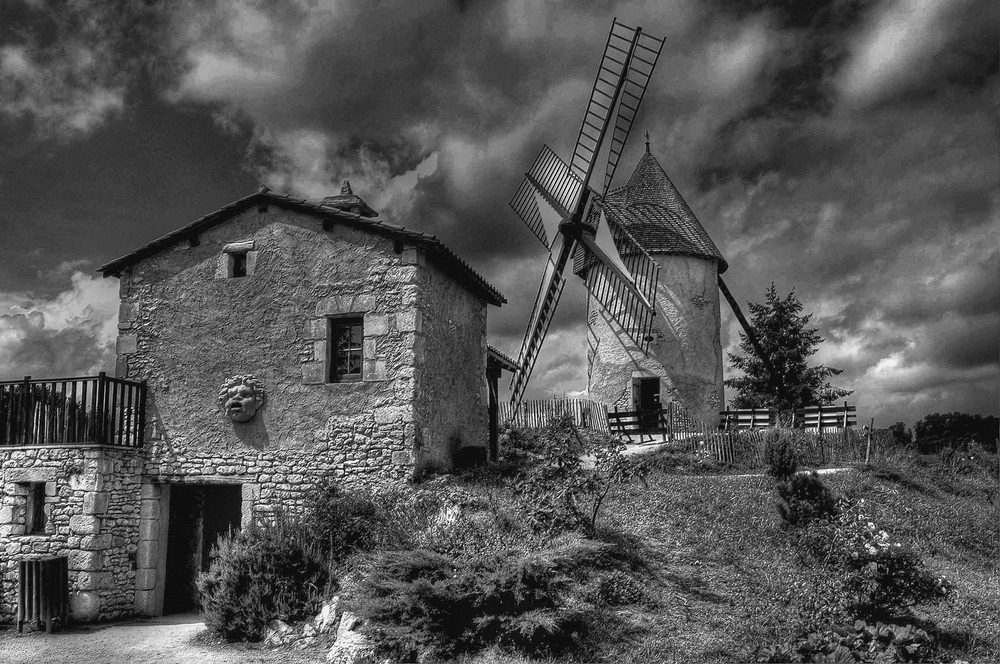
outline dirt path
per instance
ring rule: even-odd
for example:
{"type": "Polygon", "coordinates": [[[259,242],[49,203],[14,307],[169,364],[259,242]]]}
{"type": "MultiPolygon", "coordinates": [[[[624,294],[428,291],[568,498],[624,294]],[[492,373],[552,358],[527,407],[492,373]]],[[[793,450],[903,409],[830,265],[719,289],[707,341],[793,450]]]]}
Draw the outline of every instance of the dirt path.
{"type": "Polygon", "coordinates": [[[216,645],[205,638],[205,627],[197,614],[182,614],[153,619],[89,626],[79,626],[48,635],[43,632],[19,634],[13,629],[0,632],[0,663],[63,664],[119,664],[137,662],[156,664],[259,664],[308,664],[324,662],[324,653],[283,649],[275,651],[242,645],[216,645]]]}

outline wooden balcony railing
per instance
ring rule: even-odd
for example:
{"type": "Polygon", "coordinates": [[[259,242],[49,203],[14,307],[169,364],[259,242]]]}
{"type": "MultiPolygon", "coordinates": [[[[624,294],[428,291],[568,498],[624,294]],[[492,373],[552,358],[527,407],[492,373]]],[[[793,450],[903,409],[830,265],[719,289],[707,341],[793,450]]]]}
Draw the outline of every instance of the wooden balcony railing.
{"type": "Polygon", "coordinates": [[[37,446],[93,443],[134,447],[142,447],[145,419],[146,383],[109,377],[102,371],[98,376],[56,379],[32,380],[29,376],[19,381],[0,382],[0,446],[37,446]]]}

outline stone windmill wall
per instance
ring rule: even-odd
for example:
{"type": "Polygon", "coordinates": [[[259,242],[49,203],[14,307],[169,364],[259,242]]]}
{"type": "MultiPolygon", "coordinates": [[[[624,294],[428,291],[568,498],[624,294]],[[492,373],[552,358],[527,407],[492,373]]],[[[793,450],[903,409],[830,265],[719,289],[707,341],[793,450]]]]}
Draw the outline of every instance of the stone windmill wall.
{"type": "Polygon", "coordinates": [[[661,267],[655,305],[656,315],[648,354],[638,348],[592,296],[588,301],[589,393],[591,398],[627,411],[639,408],[639,384],[642,379],[659,378],[659,402],[665,407],[670,400],[680,404],[692,417],[709,424],[716,424],[724,401],[718,274],[727,268],[727,263],[649,150],[647,149],[626,185],[608,195],[604,202],[605,213],[627,229],[661,267]]]}

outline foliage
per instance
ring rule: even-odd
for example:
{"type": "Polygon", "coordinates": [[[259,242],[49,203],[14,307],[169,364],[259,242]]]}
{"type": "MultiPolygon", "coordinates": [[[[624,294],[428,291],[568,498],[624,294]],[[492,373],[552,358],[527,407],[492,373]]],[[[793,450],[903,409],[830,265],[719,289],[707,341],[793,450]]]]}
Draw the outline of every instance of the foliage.
{"type": "Polygon", "coordinates": [[[770,475],[780,480],[786,480],[796,473],[798,465],[798,454],[791,436],[785,434],[780,430],[770,430],[765,440],[764,457],[770,475]]]}
{"type": "Polygon", "coordinates": [[[581,530],[589,535],[595,534],[597,520],[605,500],[614,485],[643,477],[646,471],[645,466],[632,462],[622,454],[626,445],[618,438],[594,432],[585,432],[578,429],[569,417],[553,419],[535,442],[534,449],[527,453],[532,457],[532,463],[523,469],[513,487],[535,531],[544,534],[552,534],[568,530],[581,530]],[[584,457],[592,458],[592,467],[587,467],[584,457]]]}
{"type": "Polygon", "coordinates": [[[938,601],[947,594],[950,584],[942,577],[935,577],[927,571],[917,551],[890,536],[886,531],[878,528],[865,512],[865,503],[863,499],[854,504],[842,499],[838,505],[839,513],[834,519],[813,521],[799,539],[801,547],[825,565],[831,573],[827,580],[831,581],[825,601],[845,614],[867,618],[892,618],[905,615],[908,608],[914,604],[938,601]]]}
{"type": "Polygon", "coordinates": [[[772,380],[763,360],[759,357],[745,334],[740,332],[742,356],[728,354],[733,367],[742,372],[742,376],[725,380],[725,386],[734,389],[738,393],[731,401],[733,408],[761,408],[772,407],[782,410],[833,403],[853,392],[830,386],[828,378],[841,374],[842,370],[823,366],[808,366],[808,358],[817,352],[817,346],[824,341],[817,329],[807,327],[812,314],[801,316],[802,305],[792,290],[784,299],[779,297],[773,282],[765,294],[765,303],[749,303],[750,322],[764,351],[768,356],[776,374],[772,380]]]}
{"type": "Polygon", "coordinates": [[[959,412],[942,414],[936,413],[927,415],[914,425],[913,430],[916,446],[921,453],[933,453],[950,446],[967,441],[974,441],[982,445],[991,453],[997,453],[998,426],[1000,428],[1000,420],[994,416],[985,417],[959,412]]]}
{"type": "Polygon", "coordinates": [[[208,571],[200,574],[197,580],[200,601],[206,624],[210,631],[230,641],[262,639],[265,625],[274,618],[290,622],[315,614],[330,581],[327,563],[307,530],[279,515],[272,524],[254,525],[234,534],[223,535],[211,552],[211,562],[208,571]]]}
{"type": "Polygon", "coordinates": [[[452,556],[424,550],[382,551],[370,561],[360,580],[347,591],[348,607],[366,622],[366,629],[382,655],[405,661],[447,660],[497,643],[502,649],[538,655],[559,653],[574,644],[587,629],[588,618],[597,608],[581,592],[590,576],[609,563],[610,545],[571,536],[554,540],[546,548],[526,555],[519,551],[485,554],[452,556]]]}
{"type": "Polygon", "coordinates": [[[304,523],[308,533],[316,542],[324,555],[329,556],[332,561],[339,562],[355,551],[371,549],[377,542],[378,527],[381,517],[376,506],[369,497],[362,494],[344,493],[331,479],[326,479],[313,487],[307,494],[305,500],[306,509],[304,523]]]}
{"type": "Polygon", "coordinates": [[[776,487],[780,500],[776,506],[785,525],[793,527],[803,526],[818,519],[829,519],[837,515],[838,510],[834,496],[830,490],[820,479],[814,470],[812,473],[795,475],[784,481],[779,482],[776,487]]]}
{"type": "Polygon", "coordinates": [[[913,441],[913,431],[907,428],[904,423],[900,421],[888,427],[888,430],[891,437],[892,444],[897,447],[909,447],[913,441]]]}
{"type": "Polygon", "coordinates": [[[813,632],[798,641],[760,647],[755,654],[755,661],[780,663],[791,662],[875,662],[880,663],[901,662],[925,662],[936,653],[936,644],[927,632],[911,624],[899,625],[878,622],[872,625],[858,619],[851,626],[844,625],[813,632]]]}

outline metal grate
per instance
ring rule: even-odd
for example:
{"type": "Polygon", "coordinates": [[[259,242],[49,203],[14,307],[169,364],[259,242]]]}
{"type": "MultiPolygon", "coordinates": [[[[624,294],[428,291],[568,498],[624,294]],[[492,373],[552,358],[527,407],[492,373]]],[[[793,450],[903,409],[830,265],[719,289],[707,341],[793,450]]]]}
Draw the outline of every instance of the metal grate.
{"type": "Polygon", "coordinates": [[[61,627],[66,626],[68,614],[68,557],[58,556],[19,560],[17,631],[22,632],[25,622],[37,622],[39,630],[44,623],[46,633],[52,633],[54,621],[58,620],[61,627]]]}

